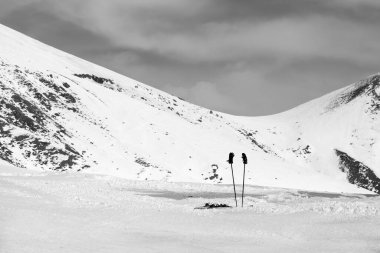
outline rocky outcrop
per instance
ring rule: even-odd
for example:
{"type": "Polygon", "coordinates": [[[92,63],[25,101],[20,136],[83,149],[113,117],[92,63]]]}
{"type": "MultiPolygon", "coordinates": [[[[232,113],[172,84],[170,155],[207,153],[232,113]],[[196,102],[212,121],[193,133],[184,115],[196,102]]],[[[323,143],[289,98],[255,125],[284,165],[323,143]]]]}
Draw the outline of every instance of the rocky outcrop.
{"type": "Polygon", "coordinates": [[[376,175],[369,167],[349,156],[348,154],[338,150],[335,150],[336,154],[339,158],[339,169],[347,175],[347,179],[350,183],[362,188],[372,191],[380,195],[380,179],[376,175]]]}

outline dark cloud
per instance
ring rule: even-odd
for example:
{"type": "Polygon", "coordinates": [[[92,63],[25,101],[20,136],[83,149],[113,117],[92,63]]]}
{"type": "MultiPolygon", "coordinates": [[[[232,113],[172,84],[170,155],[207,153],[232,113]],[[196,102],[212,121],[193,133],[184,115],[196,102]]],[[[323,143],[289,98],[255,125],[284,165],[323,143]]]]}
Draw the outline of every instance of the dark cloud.
{"type": "Polygon", "coordinates": [[[268,21],[266,20],[285,18],[291,16],[305,17],[315,15],[328,16],[338,18],[345,18],[352,21],[354,19],[360,22],[380,22],[379,16],[380,6],[377,1],[358,1],[334,0],[330,1],[326,0],[269,0],[265,1],[261,0],[239,0],[235,1],[223,0],[218,0],[210,10],[212,20],[218,20],[222,22],[226,20],[235,21],[239,21],[243,19],[255,21],[268,21]]]}
{"type": "Polygon", "coordinates": [[[106,38],[80,26],[70,21],[64,20],[42,8],[43,4],[33,4],[29,5],[24,5],[11,12],[8,15],[4,15],[0,18],[0,22],[32,37],[63,50],[73,54],[91,56],[90,52],[93,50],[101,50],[109,47],[111,43],[106,38]]]}
{"type": "Polygon", "coordinates": [[[333,0],[329,1],[311,0],[207,0],[203,1],[175,0],[158,1],[152,0],[84,0],[80,1],[72,0],[23,0],[17,1],[1,0],[0,22],[54,46],[90,60],[156,87],[181,96],[190,101],[215,109],[237,114],[256,115],[279,112],[338,88],[378,71],[380,46],[378,42],[380,38],[380,0],[333,0]]]}

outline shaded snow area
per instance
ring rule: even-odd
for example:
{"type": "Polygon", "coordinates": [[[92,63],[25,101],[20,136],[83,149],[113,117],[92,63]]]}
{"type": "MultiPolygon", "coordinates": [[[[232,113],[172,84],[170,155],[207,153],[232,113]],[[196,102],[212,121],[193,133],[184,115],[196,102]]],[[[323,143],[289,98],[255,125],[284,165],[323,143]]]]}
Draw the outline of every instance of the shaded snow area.
{"type": "MultiPolygon", "coordinates": [[[[376,195],[344,194],[325,193],[252,186],[246,186],[245,208],[195,209],[208,203],[234,205],[232,186],[191,183],[171,183],[160,181],[136,181],[101,175],[80,174],[58,174],[51,172],[32,172],[0,165],[0,253],[22,252],[197,252],[380,252],[380,197],[376,195]]],[[[241,186],[237,186],[237,191],[241,193],[241,186]]]]}

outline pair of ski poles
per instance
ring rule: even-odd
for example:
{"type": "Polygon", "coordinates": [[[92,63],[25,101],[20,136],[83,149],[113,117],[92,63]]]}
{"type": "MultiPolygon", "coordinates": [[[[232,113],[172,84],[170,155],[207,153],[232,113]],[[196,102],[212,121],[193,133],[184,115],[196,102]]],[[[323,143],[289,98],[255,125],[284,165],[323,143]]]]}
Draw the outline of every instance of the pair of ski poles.
{"type": "MultiPolygon", "coordinates": [[[[228,163],[231,165],[232,177],[233,181],[234,191],[236,207],[237,207],[237,200],[235,184],[233,169],[233,163],[234,153],[231,152],[229,155],[228,163]]],[[[243,206],[244,199],[244,195],[245,177],[245,169],[247,162],[247,157],[245,153],[242,153],[242,158],[244,166],[243,176],[243,180],[242,197],[242,208],[243,206]]]]}

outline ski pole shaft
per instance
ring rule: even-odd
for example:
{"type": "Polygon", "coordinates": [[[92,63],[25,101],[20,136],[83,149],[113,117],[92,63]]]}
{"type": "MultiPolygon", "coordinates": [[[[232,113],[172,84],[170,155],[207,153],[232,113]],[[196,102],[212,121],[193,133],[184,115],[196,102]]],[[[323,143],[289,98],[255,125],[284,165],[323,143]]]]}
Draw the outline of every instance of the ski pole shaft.
{"type": "Polygon", "coordinates": [[[233,181],[234,193],[236,206],[237,208],[237,199],[235,185],[234,176],[232,164],[231,165],[232,177],[233,181]]]}
{"type": "Polygon", "coordinates": [[[244,197],[244,193],[245,179],[245,163],[244,165],[243,177],[243,181],[242,196],[242,208],[243,206],[244,197]]]}

